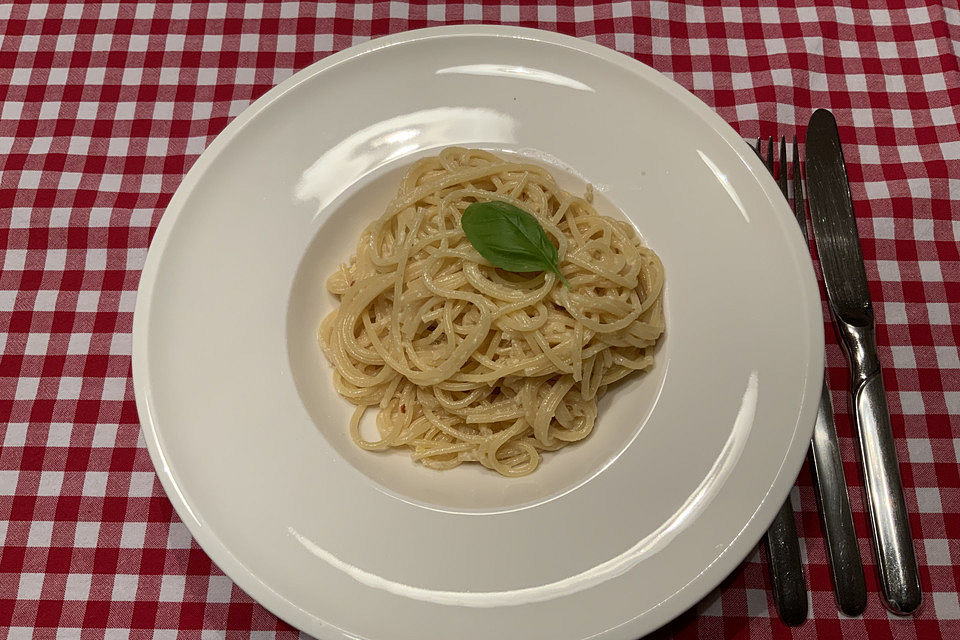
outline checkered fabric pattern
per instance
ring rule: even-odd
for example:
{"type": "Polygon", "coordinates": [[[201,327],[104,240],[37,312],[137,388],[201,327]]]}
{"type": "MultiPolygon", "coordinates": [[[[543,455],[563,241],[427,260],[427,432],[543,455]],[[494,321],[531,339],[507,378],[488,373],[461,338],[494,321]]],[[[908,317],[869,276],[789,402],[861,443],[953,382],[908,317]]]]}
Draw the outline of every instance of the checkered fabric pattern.
{"type": "Polygon", "coordinates": [[[659,638],[960,638],[960,254],[960,14],[955,1],[896,0],[889,5],[847,0],[732,6],[655,2],[439,3],[394,1],[365,3],[0,3],[0,491],[0,636],[11,638],[292,638],[300,635],[234,586],[194,542],[160,487],[140,435],[131,379],[131,325],[138,281],[152,233],[185,172],[230,120],[276,83],[331,53],[380,35],[439,24],[473,22],[514,24],[563,32],[619,50],[669,75],[714,108],[745,137],[800,133],[814,107],[830,107],[841,125],[868,275],[878,317],[878,341],[926,600],[921,612],[905,620],[888,615],[880,605],[847,407],[845,361],[828,326],[828,373],[871,598],[864,616],[847,620],[836,611],[809,472],[804,468],[793,494],[811,594],[811,619],[796,630],[785,628],[775,616],[763,555],[754,552],[710,597],[654,635],[659,638]]]}

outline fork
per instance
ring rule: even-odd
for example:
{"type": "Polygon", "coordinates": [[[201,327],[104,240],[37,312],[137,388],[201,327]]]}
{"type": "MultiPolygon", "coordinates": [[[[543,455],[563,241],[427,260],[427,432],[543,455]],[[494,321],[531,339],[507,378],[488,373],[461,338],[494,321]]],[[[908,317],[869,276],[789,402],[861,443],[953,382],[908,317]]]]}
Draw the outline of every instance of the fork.
{"type": "MultiPolygon", "coordinates": [[[[808,611],[807,588],[803,572],[798,536],[796,530],[792,502],[789,494],[778,511],[766,534],[766,547],[774,602],[782,621],[788,626],[798,626],[806,620],[808,611]]],[[[780,186],[785,198],[787,198],[786,165],[785,146],[781,143],[780,186]]],[[[776,178],[773,151],[773,137],[768,140],[767,156],[765,163],[772,177],[776,178]]],[[[764,161],[761,151],[761,142],[758,138],[755,152],[764,161]]]]}
{"type": "MultiPolygon", "coordinates": [[[[854,616],[861,614],[866,606],[866,590],[863,568],[849,502],[829,391],[824,378],[810,452],[810,467],[826,542],[831,575],[838,606],[845,615],[854,616]]],[[[778,571],[787,575],[779,579],[781,583],[792,576],[793,556],[775,557],[776,545],[784,544],[779,541],[778,520],[785,510],[790,517],[789,527],[794,533],[789,542],[796,541],[789,498],[768,532],[767,537],[772,576],[778,571]],[[775,569],[778,564],[788,568],[775,569]]],[[[792,165],[793,211],[805,241],[809,247],[798,144],[794,135],[792,165]]],[[[781,137],[779,153],[779,185],[784,196],[788,199],[788,170],[785,138],[781,137]]],[[[774,139],[770,137],[767,144],[766,165],[772,176],[774,175],[774,139]]],[[[773,577],[775,602],[777,600],[777,578],[773,577]]],[[[756,153],[761,156],[761,140],[757,139],[756,153]]],[[[806,600],[804,596],[803,608],[804,618],[806,614],[806,600]]],[[[782,619],[785,614],[778,603],[782,619]]],[[[792,597],[792,591],[781,597],[792,597]]],[[[799,548],[796,560],[799,564],[799,548]]],[[[801,572],[798,580],[804,580],[801,572]]]]}

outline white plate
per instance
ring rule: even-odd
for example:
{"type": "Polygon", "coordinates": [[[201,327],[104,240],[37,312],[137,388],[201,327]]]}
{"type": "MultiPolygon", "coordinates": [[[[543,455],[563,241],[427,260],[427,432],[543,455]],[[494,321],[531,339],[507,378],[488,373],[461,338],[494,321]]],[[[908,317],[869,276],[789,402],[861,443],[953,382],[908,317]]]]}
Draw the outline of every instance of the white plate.
{"type": "Polygon", "coordinates": [[[382,38],[326,58],[271,90],[225,129],[186,176],[160,223],[143,272],[134,321],[133,365],[137,403],[147,444],[167,494],[198,542],[237,584],[286,621],[322,638],[637,638],[692,606],[739,564],[761,536],[794,481],[811,434],[823,366],[820,300],[806,246],[781,195],[752,152],[720,118],[683,89],[640,63],[600,46],[551,33],[513,28],[470,26],[431,29],[382,38]],[[345,436],[349,406],[332,391],[329,371],[313,339],[321,317],[334,303],[322,286],[327,272],[352,252],[360,229],[380,212],[410,160],[453,143],[523,154],[552,167],[570,187],[595,184],[602,209],[619,206],[666,265],[667,330],[654,369],[603,400],[597,428],[587,441],[550,455],[532,476],[509,480],[468,464],[443,474],[417,467],[405,453],[377,454],[358,451],[345,436]]]}

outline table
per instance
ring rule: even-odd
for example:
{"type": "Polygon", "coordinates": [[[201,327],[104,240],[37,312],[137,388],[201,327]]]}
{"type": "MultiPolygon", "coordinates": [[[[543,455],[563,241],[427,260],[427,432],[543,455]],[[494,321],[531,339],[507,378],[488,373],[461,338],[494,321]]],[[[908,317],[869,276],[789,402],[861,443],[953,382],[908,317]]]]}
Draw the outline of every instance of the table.
{"type": "Polygon", "coordinates": [[[870,593],[868,609],[861,618],[843,619],[835,607],[809,470],[802,470],[793,494],[811,597],[811,620],[791,631],[775,617],[763,555],[756,551],[704,601],[653,636],[660,638],[960,638],[960,250],[960,14],[955,0],[942,3],[907,0],[871,10],[866,2],[802,2],[743,7],[655,2],[429,4],[422,0],[365,3],[0,3],[0,441],[0,626],[10,638],[292,638],[300,635],[234,586],[189,536],[159,484],[140,434],[131,378],[131,325],[139,276],[155,226],[187,169],[230,120],[276,83],[329,54],[373,37],[431,25],[471,22],[514,24],[557,31],[613,47],[672,77],[715,109],[745,137],[800,133],[814,107],[830,107],[840,123],[878,327],[879,347],[925,594],[922,610],[910,619],[894,618],[880,607],[847,405],[845,361],[829,325],[826,330],[828,374],[870,593]]]}

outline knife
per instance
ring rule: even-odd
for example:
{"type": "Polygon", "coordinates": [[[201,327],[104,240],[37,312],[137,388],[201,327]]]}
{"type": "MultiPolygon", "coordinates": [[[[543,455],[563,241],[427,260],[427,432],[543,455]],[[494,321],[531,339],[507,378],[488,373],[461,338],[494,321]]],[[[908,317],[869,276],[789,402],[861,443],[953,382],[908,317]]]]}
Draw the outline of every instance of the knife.
{"type": "Polygon", "coordinates": [[[881,589],[886,606],[894,613],[904,615],[915,611],[921,602],[919,576],[879,362],[876,352],[874,318],[837,125],[834,117],[828,110],[818,109],[812,116],[807,127],[806,162],[808,196],[815,241],[823,273],[829,305],[837,332],[850,364],[852,407],[860,449],[866,499],[881,589]]]}
{"type": "MultiPolygon", "coordinates": [[[[831,575],[839,608],[848,616],[858,616],[865,610],[867,598],[864,573],[849,501],[829,390],[824,377],[810,452],[810,468],[824,532],[831,575]]],[[[793,144],[793,209],[805,242],[809,243],[806,220],[798,145],[794,135],[793,144]]],[[[781,166],[786,166],[785,151],[781,151],[781,166]]],[[[781,179],[781,188],[786,193],[785,174],[781,179]]]]}

